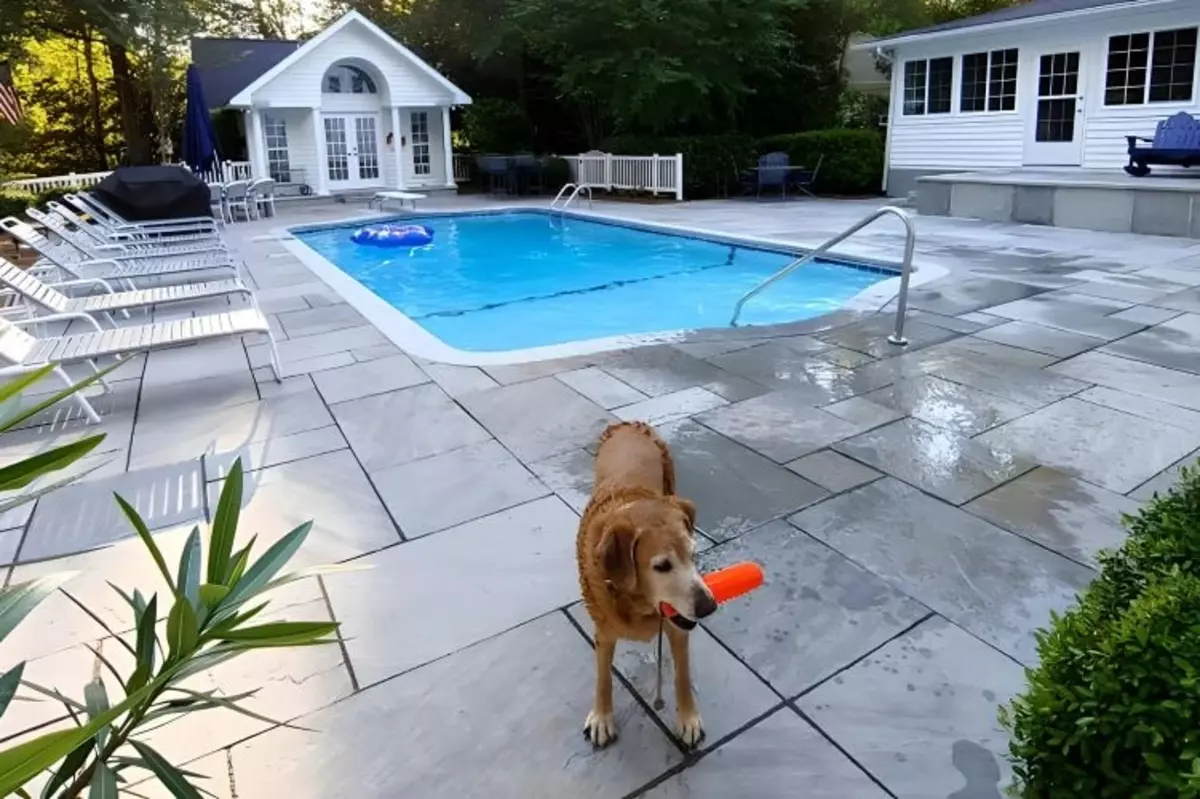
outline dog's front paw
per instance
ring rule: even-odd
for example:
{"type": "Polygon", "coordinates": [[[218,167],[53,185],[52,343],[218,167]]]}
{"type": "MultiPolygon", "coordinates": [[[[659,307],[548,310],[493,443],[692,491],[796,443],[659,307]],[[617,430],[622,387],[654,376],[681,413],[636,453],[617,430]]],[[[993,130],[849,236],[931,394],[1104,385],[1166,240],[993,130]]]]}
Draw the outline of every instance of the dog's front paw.
{"type": "Polygon", "coordinates": [[[596,748],[603,748],[617,738],[615,721],[612,713],[602,713],[592,710],[588,715],[583,730],[584,735],[596,748]]]}
{"type": "Polygon", "coordinates": [[[689,714],[680,713],[677,725],[677,734],[682,743],[689,748],[696,748],[705,737],[702,719],[699,713],[695,711],[689,714]]]}

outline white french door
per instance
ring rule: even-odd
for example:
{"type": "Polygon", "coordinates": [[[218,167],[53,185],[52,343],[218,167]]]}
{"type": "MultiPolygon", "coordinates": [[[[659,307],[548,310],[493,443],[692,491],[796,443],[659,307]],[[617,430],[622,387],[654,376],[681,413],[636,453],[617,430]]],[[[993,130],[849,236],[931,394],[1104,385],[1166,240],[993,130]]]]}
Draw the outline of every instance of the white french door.
{"type": "Polygon", "coordinates": [[[1078,166],[1082,163],[1085,114],[1084,84],[1081,79],[1082,69],[1082,55],[1080,51],[1066,51],[1040,54],[1037,60],[1037,81],[1026,136],[1024,163],[1030,165],[1078,166]]]}
{"type": "Polygon", "coordinates": [[[378,115],[373,114],[349,115],[327,115],[323,116],[327,162],[327,175],[331,190],[346,189],[382,185],[378,115]]]}
{"type": "Polygon", "coordinates": [[[429,116],[427,111],[412,110],[410,114],[410,142],[409,153],[411,174],[415,183],[427,182],[432,178],[432,171],[429,116]]]}

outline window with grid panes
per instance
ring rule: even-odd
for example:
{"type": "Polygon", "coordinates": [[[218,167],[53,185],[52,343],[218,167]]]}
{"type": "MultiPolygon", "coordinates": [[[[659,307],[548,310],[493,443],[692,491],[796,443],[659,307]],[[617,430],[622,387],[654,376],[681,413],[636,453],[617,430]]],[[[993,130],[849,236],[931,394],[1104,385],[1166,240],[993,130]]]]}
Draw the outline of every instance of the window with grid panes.
{"type": "Polygon", "coordinates": [[[968,113],[988,111],[1014,111],[1016,106],[1019,52],[1017,48],[968,54],[962,56],[962,82],[960,90],[960,112],[968,113]]]}
{"type": "Polygon", "coordinates": [[[1197,49],[1197,27],[1180,29],[1127,34],[1110,37],[1106,70],[1105,104],[1109,106],[1130,105],[1161,102],[1189,102],[1193,100],[1197,49]]]}
{"type": "Polygon", "coordinates": [[[265,116],[263,122],[269,176],[278,182],[282,183],[291,182],[289,155],[285,120],[281,118],[269,116],[265,116]]]}

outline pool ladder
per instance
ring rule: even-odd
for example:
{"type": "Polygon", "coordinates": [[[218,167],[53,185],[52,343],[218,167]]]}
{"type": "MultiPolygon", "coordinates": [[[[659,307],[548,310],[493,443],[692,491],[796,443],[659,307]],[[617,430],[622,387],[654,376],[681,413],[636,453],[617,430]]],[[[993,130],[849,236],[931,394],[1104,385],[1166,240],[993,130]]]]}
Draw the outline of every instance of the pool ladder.
{"type": "Polygon", "coordinates": [[[592,208],[592,191],[589,185],[583,184],[567,183],[560,190],[550,205],[550,210],[555,210],[564,211],[582,192],[586,191],[588,202],[588,207],[592,208]],[[570,195],[559,205],[567,191],[571,190],[570,195]]]}
{"type": "Polygon", "coordinates": [[[894,332],[888,336],[888,342],[901,347],[909,342],[903,335],[907,305],[908,292],[915,242],[915,229],[911,216],[902,209],[892,206],[886,206],[880,208],[845,230],[781,269],[742,296],[736,303],[730,325],[735,327],[746,302],[786,276],[883,217],[891,215],[899,218],[905,226],[905,246],[901,272],[894,332]]]}

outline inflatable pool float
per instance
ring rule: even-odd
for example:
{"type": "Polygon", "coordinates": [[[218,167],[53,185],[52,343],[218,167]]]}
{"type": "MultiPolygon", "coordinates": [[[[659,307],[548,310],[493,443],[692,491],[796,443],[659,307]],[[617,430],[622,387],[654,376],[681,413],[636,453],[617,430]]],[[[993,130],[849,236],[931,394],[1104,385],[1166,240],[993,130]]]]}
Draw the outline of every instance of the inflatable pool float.
{"type": "Polygon", "coordinates": [[[423,225],[376,224],[363,227],[354,232],[351,237],[352,241],[358,244],[365,244],[384,247],[411,248],[421,247],[431,244],[433,240],[433,229],[423,225]]]}

